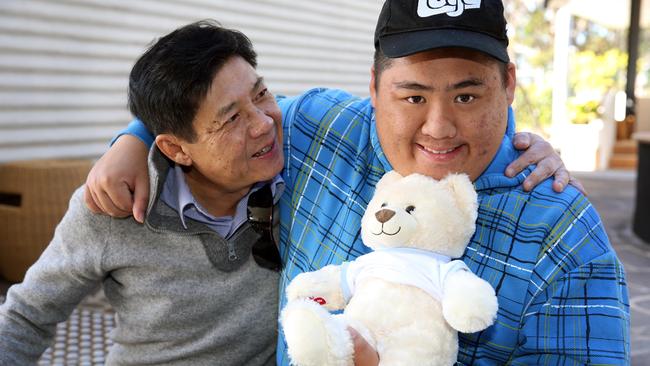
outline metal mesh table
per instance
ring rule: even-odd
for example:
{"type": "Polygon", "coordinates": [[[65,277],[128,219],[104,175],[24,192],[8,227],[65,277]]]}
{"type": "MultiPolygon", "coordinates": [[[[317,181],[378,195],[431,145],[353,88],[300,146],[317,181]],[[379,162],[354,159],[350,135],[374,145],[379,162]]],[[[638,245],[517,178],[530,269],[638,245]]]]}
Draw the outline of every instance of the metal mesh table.
{"type": "Polygon", "coordinates": [[[115,327],[115,317],[113,313],[107,310],[81,307],[75,310],[67,321],[58,325],[54,343],[43,355],[38,364],[42,366],[55,366],[78,365],[88,366],[101,365],[105,364],[105,358],[112,343],[107,334],[115,327]]]}

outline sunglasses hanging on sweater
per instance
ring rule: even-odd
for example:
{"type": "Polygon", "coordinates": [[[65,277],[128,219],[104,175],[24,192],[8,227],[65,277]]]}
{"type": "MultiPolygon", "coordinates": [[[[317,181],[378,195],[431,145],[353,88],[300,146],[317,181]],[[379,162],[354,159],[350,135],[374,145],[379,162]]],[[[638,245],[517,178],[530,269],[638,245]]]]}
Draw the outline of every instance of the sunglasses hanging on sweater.
{"type": "Polygon", "coordinates": [[[248,221],[252,227],[260,236],[256,243],[252,246],[252,255],[257,264],[261,267],[275,271],[279,271],[282,267],[278,246],[273,234],[273,197],[270,185],[267,184],[249,195],[247,211],[248,215],[248,221]]]}

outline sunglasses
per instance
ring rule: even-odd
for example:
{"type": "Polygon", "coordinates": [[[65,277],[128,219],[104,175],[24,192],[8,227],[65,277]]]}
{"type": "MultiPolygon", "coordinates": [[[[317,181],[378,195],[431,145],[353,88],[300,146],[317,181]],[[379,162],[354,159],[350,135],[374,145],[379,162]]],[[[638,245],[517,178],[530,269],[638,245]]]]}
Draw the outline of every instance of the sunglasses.
{"type": "Polygon", "coordinates": [[[252,247],[252,255],[257,264],[262,267],[270,270],[277,271],[281,270],[282,266],[277,243],[273,234],[273,226],[274,212],[272,191],[270,185],[267,184],[249,195],[247,211],[249,224],[261,236],[252,247]]]}

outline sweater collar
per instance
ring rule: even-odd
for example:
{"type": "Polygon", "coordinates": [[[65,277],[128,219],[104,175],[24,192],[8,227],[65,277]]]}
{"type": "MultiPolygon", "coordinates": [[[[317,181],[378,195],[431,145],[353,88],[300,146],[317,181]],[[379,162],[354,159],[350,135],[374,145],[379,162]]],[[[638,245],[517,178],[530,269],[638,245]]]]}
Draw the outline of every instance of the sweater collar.
{"type": "MultiPolygon", "coordinates": [[[[161,153],[155,144],[149,151],[148,166],[150,181],[150,192],[148,204],[145,217],[145,222],[149,225],[154,225],[153,222],[159,220],[150,220],[152,216],[163,214],[169,218],[174,218],[178,219],[166,221],[165,228],[173,231],[182,232],[205,231],[210,232],[215,229],[209,229],[206,223],[191,216],[192,220],[185,220],[184,216],[181,211],[185,208],[187,202],[178,199],[175,191],[173,197],[177,200],[178,206],[173,203],[164,203],[169,206],[169,210],[156,210],[157,204],[162,201],[161,197],[164,191],[167,178],[169,174],[175,174],[175,164],[161,153]]],[[[261,182],[256,184],[252,189],[239,203],[237,209],[240,213],[241,219],[235,228],[224,237],[233,235],[246,219],[246,206],[250,193],[260,188],[266,183],[270,183],[273,195],[274,204],[277,204],[284,190],[285,186],[284,180],[279,175],[269,182],[261,182]]],[[[191,193],[187,187],[187,193],[191,198],[191,193]]],[[[193,198],[189,201],[194,202],[193,198]]]]}

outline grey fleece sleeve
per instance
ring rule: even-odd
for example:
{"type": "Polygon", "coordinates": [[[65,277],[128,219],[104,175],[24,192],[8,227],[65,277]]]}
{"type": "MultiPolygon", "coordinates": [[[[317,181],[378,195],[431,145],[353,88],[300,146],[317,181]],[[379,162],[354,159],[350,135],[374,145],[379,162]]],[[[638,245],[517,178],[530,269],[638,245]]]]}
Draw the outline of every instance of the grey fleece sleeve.
{"type": "Polygon", "coordinates": [[[104,275],[102,269],[102,258],[110,227],[111,218],[90,213],[83,203],[83,187],[73,194],[68,211],[56,229],[54,237],[47,248],[38,260],[28,271],[23,282],[10,288],[5,302],[0,308],[0,365],[27,365],[36,364],[41,355],[51,343],[58,323],[66,320],[79,302],[100,283],[104,275]]]}

